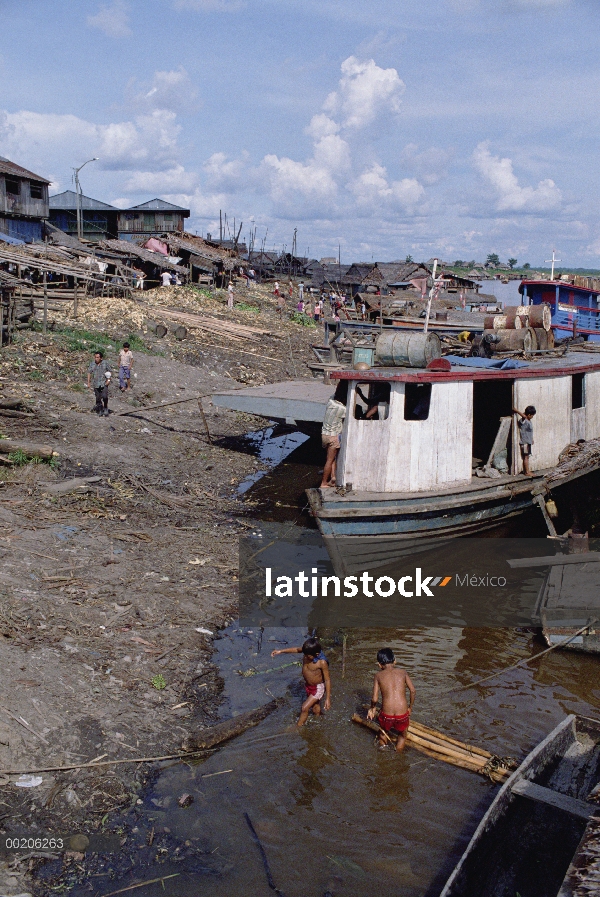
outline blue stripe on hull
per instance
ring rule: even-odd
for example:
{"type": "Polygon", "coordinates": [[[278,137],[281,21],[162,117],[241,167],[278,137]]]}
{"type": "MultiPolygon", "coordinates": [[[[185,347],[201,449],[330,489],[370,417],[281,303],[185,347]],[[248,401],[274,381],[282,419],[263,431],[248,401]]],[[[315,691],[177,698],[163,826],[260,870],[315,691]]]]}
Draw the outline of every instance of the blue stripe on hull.
{"type": "MultiPolygon", "coordinates": [[[[523,512],[532,506],[532,499],[529,493],[511,498],[503,497],[498,500],[450,509],[444,512],[436,511],[424,511],[420,513],[403,514],[399,511],[388,516],[369,517],[369,507],[382,507],[377,502],[366,504],[364,517],[338,518],[329,518],[317,517],[318,526],[324,536],[351,536],[424,535],[438,531],[451,532],[456,529],[457,534],[464,530],[472,532],[480,528],[484,529],[494,523],[523,512]]],[[[354,508],[359,507],[361,503],[353,502],[354,508]]]]}

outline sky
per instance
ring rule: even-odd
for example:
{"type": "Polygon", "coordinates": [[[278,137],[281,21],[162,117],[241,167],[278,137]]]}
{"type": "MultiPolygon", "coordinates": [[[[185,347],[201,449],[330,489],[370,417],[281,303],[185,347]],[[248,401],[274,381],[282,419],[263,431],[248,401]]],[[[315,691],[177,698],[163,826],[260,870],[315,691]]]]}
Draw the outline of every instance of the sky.
{"type": "Polygon", "coordinates": [[[298,254],[342,257],[342,262],[404,259],[484,260],[489,252],[539,267],[555,250],[565,266],[600,267],[599,189],[600,185],[600,4],[593,0],[333,0],[0,0],[0,154],[52,180],[51,194],[73,188],[72,169],[96,156],[80,173],[83,193],[123,208],[157,196],[192,210],[185,227],[195,234],[218,233],[220,209],[247,235],[255,229],[257,247],[290,249],[296,228],[298,254]]]}

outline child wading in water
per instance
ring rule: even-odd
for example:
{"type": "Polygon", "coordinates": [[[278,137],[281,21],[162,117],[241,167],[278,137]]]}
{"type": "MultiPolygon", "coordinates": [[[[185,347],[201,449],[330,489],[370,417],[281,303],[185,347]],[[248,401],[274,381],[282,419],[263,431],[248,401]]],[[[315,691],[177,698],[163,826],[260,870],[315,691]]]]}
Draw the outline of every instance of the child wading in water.
{"type": "MultiPolygon", "coordinates": [[[[409,727],[411,710],[415,699],[415,689],[407,672],[395,666],[395,657],[391,648],[383,648],[378,651],[377,660],[380,672],[375,674],[371,704],[371,708],[368,712],[368,719],[374,719],[377,713],[377,704],[381,692],[382,706],[378,716],[378,724],[385,733],[398,732],[396,751],[400,752],[404,749],[407,731],[409,727]],[[407,688],[410,694],[410,703],[407,703],[406,694],[407,688]]],[[[385,747],[387,739],[381,731],[378,738],[380,747],[385,747]]]]}
{"type": "Polygon", "coordinates": [[[331,685],[327,658],[323,654],[320,642],[315,638],[308,638],[301,647],[295,647],[271,651],[271,656],[274,657],[281,654],[299,653],[303,654],[302,674],[305,681],[305,687],[307,698],[303,703],[297,724],[300,728],[306,723],[310,709],[316,715],[320,715],[322,711],[321,706],[321,701],[325,695],[324,708],[327,712],[330,708],[331,685]]]}
{"type": "Polygon", "coordinates": [[[533,442],[533,426],[531,422],[536,413],[536,408],[531,405],[526,407],[524,413],[513,408],[513,412],[519,416],[518,424],[519,430],[519,441],[523,463],[523,474],[528,477],[534,476],[530,468],[530,460],[533,442]]]}

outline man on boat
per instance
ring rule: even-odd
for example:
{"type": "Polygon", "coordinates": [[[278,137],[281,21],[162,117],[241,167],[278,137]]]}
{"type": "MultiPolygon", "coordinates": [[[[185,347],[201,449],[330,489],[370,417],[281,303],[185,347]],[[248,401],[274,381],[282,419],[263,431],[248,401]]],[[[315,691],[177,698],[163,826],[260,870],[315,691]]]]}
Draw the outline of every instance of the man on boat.
{"type": "Polygon", "coordinates": [[[391,742],[390,733],[397,733],[396,751],[400,752],[405,748],[406,736],[409,727],[411,710],[414,703],[416,691],[412,682],[407,672],[395,666],[395,656],[392,648],[383,648],[378,651],[377,660],[380,672],[375,675],[374,680],[371,708],[368,712],[368,718],[372,720],[377,714],[377,704],[381,693],[382,706],[377,718],[380,729],[378,740],[380,748],[385,747],[386,743],[391,742]],[[406,692],[407,688],[411,697],[407,703],[406,692]]]}
{"type": "Polygon", "coordinates": [[[346,413],[346,408],[348,389],[348,381],[340,380],[333,396],[329,400],[326,407],[322,428],[322,444],[327,452],[320,488],[327,488],[336,485],[336,462],[340,447],[340,438],[346,413]]]}
{"type": "Polygon", "coordinates": [[[520,412],[517,408],[512,411],[520,417],[518,422],[519,432],[519,441],[523,463],[523,472],[525,476],[532,478],[533,474],[530,469],[530,460],[533,442],[533,426],[531,421],[536,413],[536,409],[532,404],[526,407],[524,412],[520,412]]]}

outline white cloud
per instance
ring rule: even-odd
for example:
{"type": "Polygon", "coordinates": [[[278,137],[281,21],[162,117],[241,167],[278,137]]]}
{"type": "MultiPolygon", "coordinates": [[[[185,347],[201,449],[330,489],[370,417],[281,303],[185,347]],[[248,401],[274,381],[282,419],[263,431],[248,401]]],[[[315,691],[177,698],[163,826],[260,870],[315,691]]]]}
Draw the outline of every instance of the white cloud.
{"type": "Polygon", "coordinates": [[[436,147],[432,147],[422,150],[415,144],[407,144],[400,155],[400,161],[402,166],[418,177],[426,184],[431,185],[448,175],[448,165],[452,154],[447,150],[436,147]]]}
{"type": "Polygon", "coordinates": [[[193,192],[198,184],[198,175],[193,172],[188,172],[182,165],[178,165],[174,168],[159,172],[151,171],[135,171],[124,185],[124,190],[130,193],[149,193],[153,195],[178,193],[185,194],[193,192]]]}
{"type": "Polygon", "coordinates": [[[320,113],[313,116],[309,125],[305,130],[305,133],[317,140],[324,137],[336,134],[340,131],[340,125],[324,113],[320,113]]]}
{"type": "Polygon", "coordinates": [[[415,178],[407,178],[390,182],[388,181],[386,168],[375,162],[350,184],[350,188],[360,206],[364,209],[376,213],[382,204],[388,207],[397,208],[409,213],[413,211],[418,203],[423,197],[425,192],[423,187],[415,178]]]}
{"type": "Polygon", "coordinates": [[[473,156],[475,166],[482,176],[494,189],[498,197],[497,206],[498,211],[514,211],[543,212],[558,208],[563,200],[561,192],[552,179],[544,179],[538,183],[537,187],[526,186],[522,188],[513,170],[512,161],[508,158],[501,158],[491,154],[489,141],[483,141],[476,147],[473,156]]]}
{"type": "Polygon", "coordinates": [[[184,68],[180,65],[179,69],[167,71],[155,71],[151,82],[144,85],[139,85],[135,79],[131,80],[126,89],[126,97],[128,104],[137,110],[151,112],[157,109],[162,109],[184,113],[197,110],[198,106],[197,100],[198,91],[184,68]]]}
{"type": "Polygon", "coordinates": [[[338,90],[329,94],[323,108],[328,113],[342,116],[344,127],[361,128],[369,124],[383,111],[397,113],[400,109],[400,98],[404,92],[405,85],[394,68],[384,69],[378,66],[373,59],[363,62],[351,55],[341,65],[342,77],[339,82],[338,90]]]}
{"type": "Polygon", "coordinates": [[[172,168],[178,163],[179,152],[177,138],[180,130],[175,113],[160,110],[148,115],[137,116],[134,120],[98,125],[72,115],[44,114],[26,111],[5,114],[3,130],[0,134],[0,153],[14,159],[35,159],[35,165],[47,167],[49,159],[61,158],[65,167],[65,152],[74,165],[81,159],[98,156],[100,167],[109,170],[133,170],[142,168],[155,171],[172,168]]]}
{"type": "Polygon", "coordinates": [[[206,177],[205,182],[209,189],[229,192],[233,192],[248,183],[247,154],[243,153],[241,158],[229,160],[224,152],[218,152],[211,155],[203,166],[206,177]]]}
{"type": "Polygon", "coordinates": [[[125,0],[113,0],[112,5],[102,4],[97,14],[88,16],[87,21],[88,26],[97,28],[109,37],[117,39],[128,37],[133,33],[129,25],[129,8],[125,0]]]}
{"type": "Polygon", "coordinates": [[[318,213],[324,213],[330,206],[338,191],[338,184],[330,171],[325,167],[318,165],[314,159],[305,164],[286,157],[280,158],[272,153],[264,157],[262,166],[269,183],[271,198],[281,214],[291,214],[295,211],[300,212],[300,205],[304,214],[308,208],[318,213]]]}

